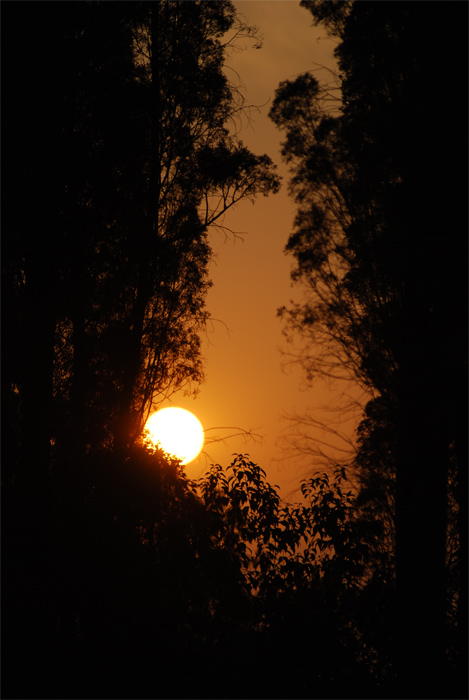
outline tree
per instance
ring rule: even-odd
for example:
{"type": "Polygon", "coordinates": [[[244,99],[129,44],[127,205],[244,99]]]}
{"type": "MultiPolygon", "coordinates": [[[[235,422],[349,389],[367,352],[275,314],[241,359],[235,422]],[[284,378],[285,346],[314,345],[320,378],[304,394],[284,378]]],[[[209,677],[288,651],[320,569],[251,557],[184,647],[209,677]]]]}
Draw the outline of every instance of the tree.
{"type": "MultiPolygon", "coordinates": [[[[35,523],[34,539],[10,530],[3,539],[3,563],[9,568],[2,594],[7,602],[2,619],[5,696],[87,697],[91,683],[94,693],[103,697],[164,695],[206,697],[254,695],[284,697],[289,691],[310,696],[312,689],[363,692],[364,684],[374,681],[356,605],[360,600],[363,555],[350,518],[354,504],[343,469],[332,479],[321,473],[303,483],[304,503],[284,503],[265,477],[265,472],[246,455],[236,455],[227,470],[216,464],[197,482],[188,481],[180,464],[157,449],[134,445],[123,462],[116,453],[88,454],[81,465],[93,485],[82,511],[71,510],[63,487],[47,518],[35,523]]],[[[3,503],[15,510],[23,501],[9,499],[3,503]]]]}
{"type": "Polygon", "coordinates": [[[146,67],[145,86],[148,92],[150,174],[148,183],[150,200],[147,209],[147,232],[144,236],[137,262],[140,280],[131,313],[135,353],[124,370],[122,414],[128,418],[132,414],[138,418],[133,437],[141,430],[143,420],[156,400],[181,387],[190,379],[200,380],[202,375],[198,334],[207,319],[203,304],[208,285],[207,266],[211,254],[206,231],[232,206],[241,199],[276,190],[278,185],[270,158],[253,156],[225,126],[243,107],[243,99],[234,86],[230,85],[222,70],[228,45],[222,45],[220,39],[236,23],[238,32],[252,33],[250,29],[238,22],[231,3],[220,3],[215,6],[195,2],[187,6],[169,2],[143,6],[145,13],[142,23],[138,28],[137,57],[146,67]],[[180,45],[184,35],[184,51],[180,45]]]}
{"type": "MultiPolygon", "coordinates": [[[[231,3],[165,2],[149,3],[30,4],[21,10],[12,3],[3,12],[4,47],[16,57],[2,73],[4,93],[9,95],[3,126],[6,143],[3,165],[10,175],[4,189],[2,278],[4,294],[4,434],[2,490],[5,566],[9,572],[4,587],[6,666],[10,667],[9,688],[26,656],[33,666],[23,694],[64,697],[71,677],[79,676],[85,666],[104,676],[120,658],[122,683],[131,681],[126,663],[147,687],[152,661],[166,646],[163,632],[153,641],[151,627],[166,631],[171,649],[160,657],[176,667],[178,634],[192,652],[189,630],[194,630],[202,653],[216,641],[203,642],[206,627],[210,629],[209,597],[215,598],[226,560],[221,552],[213,566],[202,562],[192,542],[205,539],[197,524],[203,516],[173,464],[139,453],[138,440],[147,412],[173,390],[201,381],[203,368],[198,336],[208,315],[204,307],[211,251],[208,232],[239,199],[277,191],[279,183],[271,160],[248,151],[229,125],[243,111],[242,97],[222,73],[229,42],[222,44],[227,31],[254,33],[240,22],[231,3]],[[148,644],[139,666],[138,645],[130,649],[129,640],[138,640],[139,625],[148,644]],[[165,613],[152,588],[157,580],[171,603],[165,613]],[[11,28],[22,25],[22,49],[18,51],[11,28]],[[178,584],[178,572],[194,582],[196,592],[178,584]],[[158,548],[152,540],[157,519],[158,548]]],[[[91,674],[76,692],[84,697],[91,674]]]]}
{"type": "Polygon", "coordinates": [[[194,486],[207,511],[210,537],[215,550],[226,552],[235,564],[244,591],[250,602],[247,635],[242,640],[254,657],[243,659],[245,671],[263,666],[264,672],[258,685],[251,686],[249,692],[264,697],[285,697],[288,693],[308,697],[314,692],[328,695],[357,693],[365,696],[376,687],[374,649],[369,645],[371,637],[363,624],[363,614],[354,612],[357,605],[363,608],[363,579],[366,563],[366,553],[353,522],[354,498],[344,470],[339,467],[331,479],[326,473],[318,473],[301,483],[303,503],[286,503],[281,501],[276,488],[265,481],[265,472],[245,455],[234,455],[233,461],[227,470],[216,464],[194,486]],[[297,669],[292,678],[291,668],[297,669]]]}
{"type": "MultiPolygon", "coordinates": [[[[278,126],[288,131],[283,153],[293,166],[292,192],[300,207],[287,249],[296,259],[294,278],[302,281],[309,292],[305,304],[285,312],[293,330],[302,332],[306,340],[305,364],[308,371],[352,371],[357,379],[373,390],[385,412],[388,436],[396,435],[391,461],[396,467],[396,524],[399,661],[401,683],[412,677],[415,697],[440,692],[424,671],[429,665],[449,684],[445,655],[445,599],[446,495],[452,445],[459,444],[458,471],[466,481],[465,434],[459,417],[468,412],[464,388],[467,373],[467,337],[466,274],[466,184],[449,155],[467,142],[467,105],[462,98],[455,112],[436,113],[432,101],[435,84],[447,86],[452,95],[458,92],[451,64],[438,58],[431,43],[436,33],[441,37],[439,57],[449,55],[448,35],[454,48],[454,32],[468,9],[452,2],[443,13],[440,5],[412,4],[397,8],[388,4],[307,2],[315,21],[323,21],[341,40],[336,52],[342,77],[342,113],[333,119],[322,113],[320,86],[310,75],[280,86],[270,114],[278,126]],[[461,206],[446,207],[456,194],[461,206]]],[[[381,428],[378,421],[369,433],[367,449],[375,469],[387,459],[383,448],[376,455],[368,451],[381,428]]],[[[457,62],[466,66],[465,37],[457,35],[457,62]]],[[[363,442],[357,465],[363,467],[363,442]]],[[[461,491],[460,509],[468,511],[461,491]]],[[[459,668],[461,689],[465,665],[459,668]]],[[[377,403],[368,405],[376,416],[377,403]]],[[[468,566],[462,556],[462,572],[468,566]]]]}
{"type": "MultiPolygon", "coordinates": [[[[255,33],[238,19],[231,3],[168,2],[125,5],[94,2],[64,7],[32,6],[24,27],[26,47],[7,76],[11,89],[20,84],[23,89],[6,116],[11,141],[5,160],[12,172],[5,215],[4,280],[10,310],[7,321],[18,329],[7,348],[9,373],[4,384],[8,403],[16,412],[22,453],[19,457],[27,484],[35,477],[47,484],[52,448],[54,463],[113,445],[123,451],[138,438],[149,411],[174,390],[197,385],[203,375],[199,335],[206,321],[205,296],[209,287],[208,268],[211,252],[208,231],[241,199],[277,191],[279,184],[269,157],[253,155],[228,126],[244,108],[243,97],[222,72],[226,54],[239,32],[253,37],[255,33]],[[31,207],[21,207],[22,183],[31,183],[31,207]],[[42,105],[31,124],[29,101],[42,105]],[[222,39],[231,27],[235,35],[223,45],[222,39]],[[44,27],[43,39],[36,28],[44,27]]],[[[17,18],[12,5],[4,18],[11,25],[17,18]]]]}

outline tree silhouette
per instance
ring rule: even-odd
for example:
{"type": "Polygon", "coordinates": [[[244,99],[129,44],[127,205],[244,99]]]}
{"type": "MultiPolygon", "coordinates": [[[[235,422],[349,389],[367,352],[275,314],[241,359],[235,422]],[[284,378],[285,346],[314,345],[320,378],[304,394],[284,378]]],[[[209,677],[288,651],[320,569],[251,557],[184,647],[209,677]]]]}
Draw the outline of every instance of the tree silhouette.
{"type": "MultiPolygon", "coordinates": [[[[11,143],[5,159],[11,170],[5,219],[8,223],[4,261],[4,282],[8,295],[9,323],[17,329],[9,341],[7,352],[9,373],[4,384],[8,402],[19,411],[23,467],[36,462],[25,482],[37,477],[47,483],[51,445],[58,460],[64,451],[75,456],[106,445],[125,450],[139,436],[150,408],[174,391],[202,379],[203,373],[199,335],[206,321],[205,296],[210,284],[207,268],[211,253],[207,230],[240,200],[279,189],[270,158],[252,154],[229,129],[230,121],[244,109],[242,97],[221,70],[230,45],[220,41],[230,27],[253,36],[252,30],[239,22],[231,3],[143,3],[111,5],[95,2],[70,6],[32,8],[25,25],[25,49],[6,77],[12,87],[22,85],[21,97],[6,114],[11,143]],[[21,208],[21,184],[33,181],[31,207],[21,208]],[[31,99],[43,106],[31,125],[27,103],[31,99]],[[36,29],[44,26],[44,40],[36,29]]],[[[5,21],[14,23],[17,11],[11,6],[5,21]]]]}
{"type": "Polygon", "coordinates": [[[330,373],[351,371],[376,393],[360,425],[354,468],[359,468],[360,489],[357,495],[343,467],[302,482],[302,503],[283,503],[261,467],[239,454],[227,470],[215,464],[199,482],[189,482],[180,463],[138,441],[147,411],[173,390],[198,381],[203,374],[198,335],[205,322],[211,226],[223,225],[223,214],[241,199],[276,191],[279,183],[268,156],[255,156],[239,141],[235,126],[247,105],[223,72],[226,54],[240,32],[257,40],[229,3],[163,1],[154,3],[6,3],[3,13],[3,38],[12,61],[1,74],[8,101],[4,110],[3,308],[4,312],[2,509],[3,535],[2,681],[4,697],[226,697],[397,696],[402,690],[430,698],[444,689],[464,689],[467,529],[464,380],[468,353],[460,338],[466,327],[462,211],[467,186],[457,178],[454,158],[468,114],[438,115],[429,108],[434,79],[447,80],[432,51],[432,38],[441,27],[447,57],[465,6],[413,4],[397,9],[389,4],[304,2],[339,37],[344,103],[341,116],[323,116],[321,87],[308,74],[281,86],[271,115],[289,131],[285,151],[296,171],[292,189],[301,206],[289,248],[298,261],[296,276],[310,285],[313,296],[289,318],[322,342],[319,367],[330,373]],[[402,682],[395,687],[397,641],[402,682]],[[396,596],[394,592],[394,540],[396,544],[396,596]],[[427,663],[440,678],[425,676],[427,663]]]}
{"type": "Polygon", "coordinates": [[[243,595],[222,551],[213,556],[201,523],[203,511],[178,471],[178,466],[137,446],[148,409],[174,390],[201,380],[203,369],[198,335],[206,320],[205,296],[210,283],[206,272],[211,253],[208,232],[237,201],[278,190],[274,166],[267,156],[256,156],[244,147],[230,124],[243,114],[243,98],[222,72],[230,43],[221,43],[228,29],[254,37],[256,33],[240,21],[231,3],[165,3],[28,4],[22,9],[12,3],[3,14],[3,38],[16,59],[2,72],[4,94],[10,95],[3,124],[5,138],[4,165],[10,174],[4,190],[2,269],[5,337],[3,374],[4,430],[2,489],[4,529],[4,641],[5,695],[44,697],[85,697],[96,693],[102,696],[154,692],[155,658],[159,658],[162,692],[185,693],[189,682],[178,675],[178,644],[186,649],[189,676],[205,654],[218,656],[209,606],[220,596],[225,610],[243,595]],[[22,51],[14,47],[13,27],[22,25],[22,51]]]}
{"type": "MultiPolygon", "coordinates": [[[[453,95],[458,93],[453,65],[467,66],[465,36],[454,37],[455,28],[466,21],[468,9],[452,2],[443,13],[434,4],[410,4],[398,8],[389,4],[312,2],[304,2],[317,22],[321,22],[341,40],[336,50],[342,78],[342,109],[337,118],[326,115],[320,86],[310,74],[280,85],[270,116],[288,134],[282,150],[293,168],[292,193],[300,206],[287,249],[295,258],[294,278],[306,284],[306,302],[283,311],[293,331],[302,333],[307,347],[302,359],[308,372],[340,373],[345,368],[374,393],[380,403],[369,404],[369,415],[361,427],[361,445],[356,465],[367,470],[368,489],[372,472],[386,493],[383,515],[392,513],[392,470],[396,470],[395,512],[398,616],[396,652],[401,686],[415,697],[436,697],[451,687],[462,693],[465,686],[465,662],[458,667],[459,685],[452,685],[455,671],[447,667],[446,569],[447,492],[452,451],[458,443],[457,473],[466,481],[466,431],[459,419],[466,415],[467,335],[466,213],[467,179],[457,174],[466,170],[462,155],[458,167],[449,155],[467,143],[467,102],[463,95],[455,110],[441,114],[433,105],[434,85],[445,85],[453,95]],[[385,407],[385,442],[375,449],[383,429],[375,409],[385,407]],[[431,40],[437,33],[441,38],[438,56],[454,55],[452,59],[438,59],[431,40]]],[[[460,512],[468,513],[466,498],[461,491],[457,501],[460,512]]],[[[467,600],[461,589],[459,613],[465,614],[467,600]]],[[[461,572],[467,571],[467,559],[460,549],[461,572]]],[[[461,642],[461,660],[467,642],[461,642]]]]}
{"type": "MultiPolygon", "coordinates": [[[[227,471],[216,464],[194,485],[205,506],[209,520],[209,531],[215,550],[229,553],[241,578],[241,586],[250,602],[248,634],[243,641],[254,654],[254,660],[243,659],[244,668],[254,670],[261,664],[264,670],[262,679],[254,678],[248,692],[260,697],[284,697],[291,694],[309,698],[313,692],[326,695],[364,693],[375,684],[369,657],[373,653],[363,642],[363,621],[354,609],[361,601],[366,556],[352,519],[354,501],[343,470],[338,468],[333,478],[319,473],[302,483],[303,503],[282,503],[276,488],[265,481],[265,472],[245,455],[236,455],[227,471]]],[[[246,695],[246,689],[240,688],[239,694],[246,695]]]]}
{"type": "MultiPolygon", "coordinates": [[[[72,509],[63,485],[54,504],[35,525],[35,532],[9,532],[4,539],[3,560],[9,571],[3,593],[8,603],[1,623],[7,640],[3,652],[5,697],[152,697],[156,696],[227,697],[284,697],[290,691],[308,698],[313,688],[322,694],[361,692],[373,683],[369,648],[363,642],[362,618],[355,608],[361,604],[364,554],[350,518],[354,502],[341,469],[333,479],[319,473],[302,484],[304,503],[283,503],[261,468],[244,455],[236,455],[227,471],[215,464],[199,482],[188,482],[180,465],[157,450],[135,446],[123,461],[113,452],[87,456],[81,465],[93,486],[82,510],[72,509]],[[239,667],[250,673],[249,689],[239,667]],[[263,674],[255,674],[261,663],[263,674]]],[[[14,519],[10,511],[7,518],[30,528],[30,519],[14,519]]],[[[23,501],[5,499],[8,509],[16,509],[23,501]]]]}

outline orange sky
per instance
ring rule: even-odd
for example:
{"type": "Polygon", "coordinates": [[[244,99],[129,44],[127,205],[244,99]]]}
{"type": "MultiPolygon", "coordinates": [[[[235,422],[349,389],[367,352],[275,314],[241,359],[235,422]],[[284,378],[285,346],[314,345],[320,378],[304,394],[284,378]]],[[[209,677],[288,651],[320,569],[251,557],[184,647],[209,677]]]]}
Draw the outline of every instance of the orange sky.
{"type": "MultiPolygon", "coordinates": [[[[247,452],[266,472],[271,483],[280,485],[283,497],[293,491],[303,475],[319,467],[312,457],[297,454],[286,437],[294,428],[285,415],[313,410],[315,416],[331,425],[337,414],[323,411],[335,397],[324,383],[304,391],[302,371],[297,367],[283,370],[281,348],[286,349],[281,320],[276,316],[277,308],[299,297],[300,290],[292,289],[290,279],[291,261],[283,251],[292,227],[296,206],[287,193],[288,171],[281,158],[280,147],[283,135],[267,117],[279,81],[319,67],[314,63],[336,68],[333,54],[334,42],[327,37],[323,29],[312,27],[312,16],[294,0],[240,0],[234,4],[250,23],[258,26],[263,39],[263,48],[256,51],[249,42],[241,42],[247,49],[232,55],[229,65],[237,71],[246,88],[245,95],[249,104],[266,105],[253,115],[253,124],[241,133],[242,140],[256,153],[267,153],[278,166],[284,181],[280,193],[259,199],[253,204],[244,201],[225,217],[225,225],[238,232],[244,232],[243,240],[226,240],[222,234],[214,232],[211,239],[216,258],[211,267],[211,277],[214,285],[208,295],[207,307],[214,318],[222,321],[213,324],[204,346],[206,359],[206,379],[196,399],[176,395],[162,405],[178,405],[191,411],[198,417],[206,430],[221,426],[235,426],[262,434],[262,442],[235,438],[206,446],[209,458],[201,456],[185,469],[189,477],[198,477],[212,461],[228,467],[233,452],[247,452]]],[[[230,430],[208,430],[208,435],[229,436],[230,430]]],[[[331,77],[325,69],[316,74],[321,81],[330,81],[331,77]]],[[[328,435],[315,430],[314,439],[329,441],[328,435]]],[[[353,421],[341,426],[349,435],[353,433],[353,421]]]]}

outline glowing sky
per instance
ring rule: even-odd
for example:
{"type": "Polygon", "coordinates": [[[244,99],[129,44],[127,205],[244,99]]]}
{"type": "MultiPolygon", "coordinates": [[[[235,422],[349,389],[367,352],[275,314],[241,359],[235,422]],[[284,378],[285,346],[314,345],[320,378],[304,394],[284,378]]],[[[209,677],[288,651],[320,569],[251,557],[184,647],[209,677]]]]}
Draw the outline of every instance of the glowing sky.
{"type": "MultiPolygon", "coordinates": [[[[243,241],[224,238],[221,234],[214,233],[211,239],[216,259],[210,270],[214,285],[208,295],[207,307],[213,317],[224,323],[214,322],[205,345],[207,378],[196,399],[175,395],[163,405],[179,405],[195,413],[206,429],[221,426],[237,426],[263,435],[262,443],[236,438],[204,447],[212,461],[228,466],[233,452],[246,452],[266,470],[269,482],[280,485],[284,496],[294,489],[300,476],[313,465],[310,457],[300,456],[290,449],[286,452],[285,432],[294,429],[284,415],[315,409],[315,414],[330,424],[338,415],[326,415],[321,407],[330,403],[332,390],[323,385],[304,391],[302,371],[297,367],[283,371],[281,348],[287,349],[277,308],[300,296],[290,283],[291,260],[282,252],[292,228],[295,206],[287,194],[288,171],[281,158],[280,147],[283,135],[267,117],[276,88],[281,81],[310,70],[320,70],[316,75],[321,81],[330,82],[332,75],[318,64],[336,69],[333,51],[335,45],[322,28],[313,28],[311,15],[294,0],[242,0],[234,3],[250,24],[257,25],[263,38],[263,48],[257,51],[249,41],[241,42],[247,49],[232,56],[229,64],[240,74],[248,103],[263,105],[253,116],[253,124],[241,133],[242,140],[256,153],[267,153],[278,166],[284,181],[279,194],[240,204],[225,218],[225,224],[237,232],[244,232],[243,241]]],[[[185,469],[190,477],[200,476],[208,461],[201,456],[185,469]]],[[[228,435],[233,431],[211,430],[206,435],[228,435]]],[[[329,441],[327,435],[316,431],[316,439],[329,441]]],[[[342,427],[350,434],[352,422],[342,427]]]]}

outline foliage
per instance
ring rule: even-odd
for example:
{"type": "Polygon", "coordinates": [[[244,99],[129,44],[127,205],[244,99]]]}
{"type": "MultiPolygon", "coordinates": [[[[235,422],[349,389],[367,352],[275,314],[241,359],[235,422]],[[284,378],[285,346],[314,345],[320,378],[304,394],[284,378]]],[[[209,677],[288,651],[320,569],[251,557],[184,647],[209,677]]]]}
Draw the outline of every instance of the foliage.
{"type": "Polygon", "coordinates": [[[179,464],[139,447],[138,439],[150,408],[178,388],[194,389],[204,376],[199,336],[205,325],[211,226],[223,227],[223,214],[240,200],[276,192],[280,184],[271,159],[246,149],[234,128],[245,112],[244,97],[224,74],[225,57],[241,34],[256,41],[256,32],[238,17],[232,2],[164,2],[32,4],[25,13],[12,3],[2,14],[6,52],[15,57],[1,76],[6,99],[4,168],[10,173],[4,191],[2,271],[6,335],[2,392],[4,404],[3,498],[5,586],[3,623],[7,693],[33,697],[142,696],[146,693],[185,695],[188,687],[203,696],[229,672],[222,657],[249,617],[239,574],[228,552],[212,548],[204,507],[188,487],[179,464]],[[12,27],[21,26],[21,52],[16,45],[12,27]],[[204,673],[194,680],[199,663],[204,673]]]}
{"type": "Polygon", "coordinates": [[[223,214],[241,199],[277,191],[279,181],[269,158],[246,150],[234,129],[245,109],[243,97],[222,70],[231,45],[225,32],[257,37],[237,16],[232,2],[165,1],[154,3],[73,3],[4,5],[5,52],[14,58],[4,71],[5,181],[2,272],[4,295],[4,458],[2,467],[3,641],[4,695],[28,697],[115,697],[238,697],[248,694],[260,697],[392,695],[396,669],[406,687],[429,698],[441,688],[464,688],[467,657],[467,443],[467,370],[466,245],[466,183],[457,158],[467,144],[467,105],[444,111],[434,109],[435,89],[446,83],[453,100],[459,95],[459,71],[448,71],[448,58],[465,43],[458,40],[464,3],[437,5],[303,1],[337,38],[343,97],[341,113],[324,113],[325,92],[309,73],[281,84],[272,108],[273,120],[288,132],[283,152],[293,169],[292,192],[300,208],[288,246],[296,261],[294,277],[309,289],[304,304],[283,312],[306,339],[305,370],[336,375],[351,372],[375,392],[358,431],[359,493],[354,493],[341,466],[333,476],[317,473],[302,484],[303,503],[284,504],[263,470],[245,455],[237,455],[227,471],[215,464],[199,483],[188,482],[179,463],[137,444],[146,411],[172,390],[197,384],[204,374],[198,336],[206,320],[210,226],[223,226],[223,214]],[[21,51],[14,30],[21,26],[21,51]],[[443,44],[436,54],[434,36],[443,44]]]}
{"type": "MultiPolygon", "coordinates": [[[[291,165],[290,191],[298,205],[294,229],[285,250],[296,258],[292,276],[295,282],[301,281],[305,290],[305,303],[282,308],[279,313],[287,319],[292,332],[304,337],[306,351],[300,359],[310,381],[318,374],[336,377],[353,374],[368,388],[380,387],[393,369],[393,359],[385,349],[375,328],[386,315],[393,301],[386,286],[388,277],[376,277],[364,282],[355,271],[372,253],[368,247],[365,259],[362,251],[357,249],[350,234],[353,230],[355,238],[364,225],[361,221],[365,212],[352,197],[356,173],[343,132],[343,119],[328,115],[324,106],[325,95],[313,75],[304,74],[279,86],[270,114],[276,125],[288,132],[281,152],[291,165]]],[[[375,232],[379,237],[381,226],[374,220],[375,232]]]]}
{"type": "Polygon", "coordinates": [[[4,562],[10,571],[4,592],[10,602],[2,627],[8,639],[5,660],[9,661],[8,688],[15,670],[27,652],[29,673],[16,683],[18,693],[52,697],[70,696],[70,678],[74,678],[72,696],[87,697],[89,682],[100,697],[155,696],[240,697],[246,695],[245,678],[236,670],[239,663],[252,673],[260,662],[266,675],[253,681],[256,697],[282,697],[292,688],[309,696],[313,687],[343,688],[345,683],[369,682],[369,672],[360,659],[365,649],[360,634],[360,616],[353,613],[352,601],[361,601],[359,549],[350,519],[354,503],[342,469],[332,479],[321,473],[303,483],[304,504],[282,503],[276,489],[265,480],[265,472],[245,455],[236,455],[227,471],[215,464],[199,482],[188,481],[180,464],[156,450],[136,446],[123,460],[108,451],[82,460],[82,481],[93,485],[85,502],[79,496],[77,483],[54,483],[55,500],[39,510],[21,506],[16,490],[8,490],[4,502],[12,528],[4,540],[4,562]],[[19,550],[27,530],[39,522],[33,544],[19,550]],[[297,679],[289,676],[292,662],[298,669],[297,679]],[[308,639],[311,624],[316,631],[314,644],[308,639]]]}
{"type": "MultiPolygon", "coordinates": [[[[467,413],[467,357],[467,267],[467,216],[467,177],[459,178],[459,167],[449,154],[458,152],[460,143],[467,145],[467,100],[463,96],[455,110],[442,114],[434,110],[435,85],[444,86],[453,94],[459,94],[449,47],[458,46],[457,64],[467,66],[467,44],[463,37],[442,40],[436,54],[432,36],[451,37],[459,23],[467,21],[467,10],[452,2],[445,14],[434,5],[411,3],[400,7],[386,3],[341,3],[314,1],[301,3],[340,41],[335,50],[340,70],[342,105],[333,117],[327,112],[326,93],[310,73],[280,84],[270,114],[276,125],[287,133],[282,152],[292,169],[291,192],[299,208],[286,250],[295,259],[292,276],[305,290],[304,303],[281,309],[291,336],[300,336],[304,343],[298,358],[311,381],[317,376],[353,377],[373,394],[358,432],[358,449],[355,462],[361,489],[356,504],[356,525],[372,522],[378,526],[364,538],[373,552],[370,574],[392,588],[395,563],[398,624],[395,651],[402,687],[412,675],[413,693],[438,693],[429,683],[423,691],[421,681],[430,660],[443,680],[440,692],[444,692],[457,669],[448,667],[448,530],[449,522],[446,492],[452,489],[455,449],[459,456],[458,474],[467,479],[467,430],[458,417],[467,413]]],[[[467,557],[459,550],[460,571],[467,571],[467,557]]],[[[460,688],[464,687],[464,666],[458,666],[460,688]]],[[[458,512],[467,501],[460,490],[458,512]]],[[[456,626],[467,629],[461,616],[456,626]]],[[[461,601],[461,615],[468,602],[461,601]]],[[[461,649],[468,649],[461,636],[461,649]]]]}
{"type": "MultiPolygon", "coordinates": [[[[209,288],[210,228],[223,225],[223,214],[241,200],[278,191],[279,183],[272,160],[247,150],[230,125],[244,113],[244,97],[222,71],[226,57],[240,33],[255,40],[255,31],[239,20],[232,3],[182,3],[169,1],[152,3],[87,3],[35,8],[24,22],[25,48],[6,76],[11,86],[22,85],[21,99],[10,106],[6,117],[10,135],[5,164],[10,170],[3,269],[9,309],[7,322],[18,330],[8,340],[7,401],[20,412],[24,450],[29,432],[36,432],[35,449],[41,444],[43,477],[46,482],[51,438],[57,462],[70,450],[84,452],[108,446],[124,450],[135,442],[152,407],[178,389],[194,390],[204,376],[199,337],[208,317],[204,302],[209,288]],[[30,100],[46,105],[31,126],[28,115],[30,100]],[[37,183],[30,190],[30,207],[22,206],[22,182],[37,183]],[[35,420],[38,400],[43,407],[40,427],[35,420]],[[223,44],[223,36],[232,28],[234,37],[223,44]],[[17,391],[22,398],[19,406],[11,394],[17,391]]],[[[5,20],[13,25],[18,19],[12,6],[5,20]]]]}
{"type": "Polygon", "coordinates": [[[346,519],[353,502],[350,491],[344,493],[341,485],[346,476],[343,470],[338,470],[331,485],[327,474],[319,474],[302,483],[301,488],[306,504],[282,504],[276,489],[265,481],[265,472],[245,455],[237,455],[229,468],[228,475],[220,465],[214,465],[198,484],[203,503],[214,519],[215,542],[217,547],[232,549],[237,553],[245,579],[246,590],[261,597],[274,588],[277,592],[297,589],[299,571],[303,581],[307,581],[339,553],[343,553],[347,530],[346,519]]]}
{"type": "MultiPolygon", "coordinates": [[[[227,470],[216,464],[192,487],[200,496],[210,519],[209,530],[212,544],[216,550],[229,551],[241,575],[241,584],[245,595],[252,600],[251,624],[258,645],[274,658],[289,659],[299,669],[308,669],[307,677],[294,681],[295,691],[309,696],[314,688],[323,694],[360,692],[365,694],[378,683],[390,678],[389,662],[390,650],[379,655],[389,644],[379,624],[389,625],[392,615],[389,603],[389,583],[372,569],[365,525],[356,519],[356,500],[343,467],[337,468],[333,477],[325,473],[318,473],[301,483],[303,502],[294,504],[281,502],[276,488],[265,482],[265,472],[245,455],[237,455],[227,470]],[[376,603],[370,603],[370,594],[376,603]]],[[[270,692],[277,698],[290,691],[293,683],[279,669],[275,686],[270,692]]]]}
{"type": "Polygon", "coordinates": [[[313,20],[316,25],[323,24],[332,36],[343,38],[346,19],[352,7],[353,1],[349,0],[301,0],[300,5],[311,11],[313,16],[313,20]]]}

